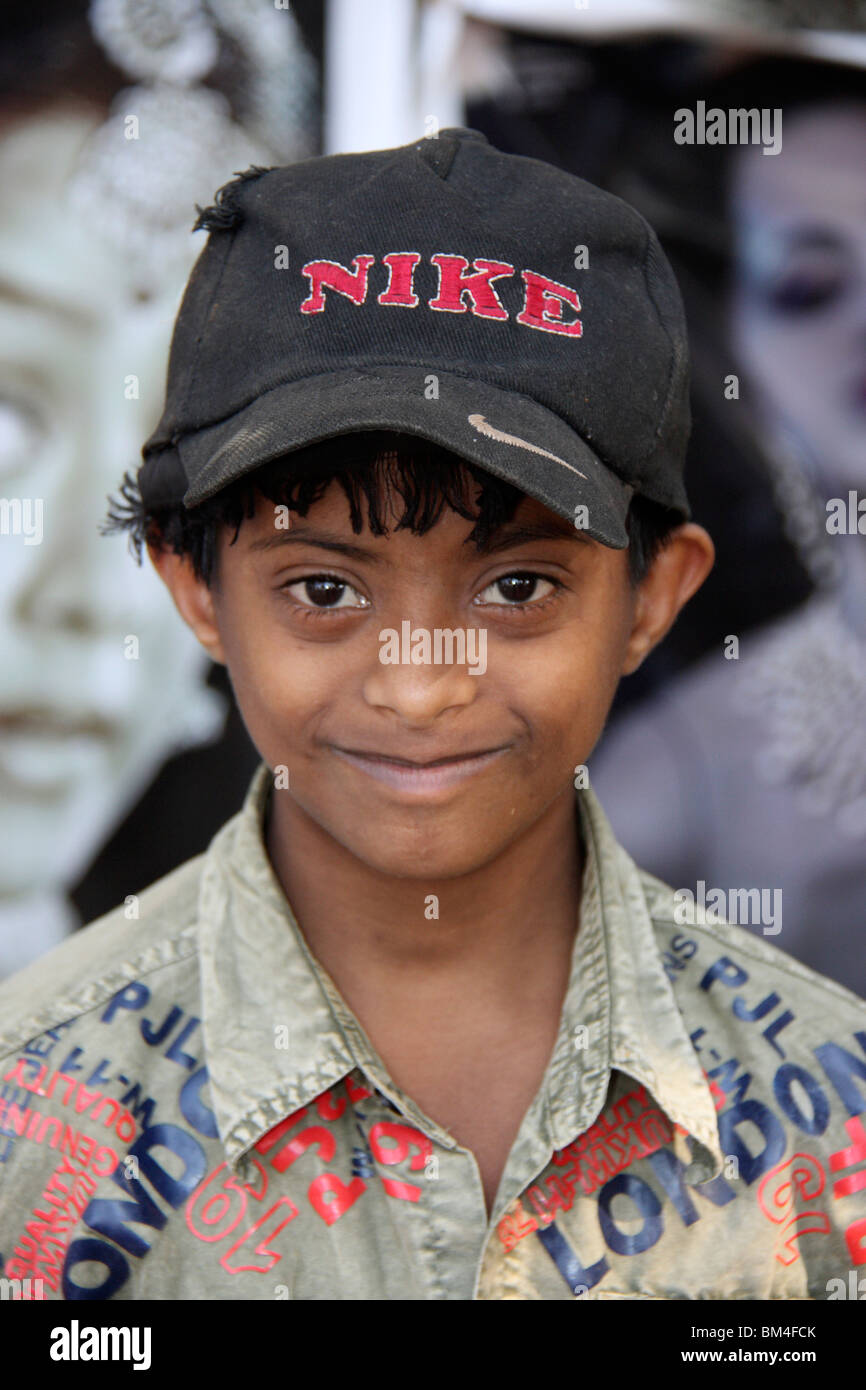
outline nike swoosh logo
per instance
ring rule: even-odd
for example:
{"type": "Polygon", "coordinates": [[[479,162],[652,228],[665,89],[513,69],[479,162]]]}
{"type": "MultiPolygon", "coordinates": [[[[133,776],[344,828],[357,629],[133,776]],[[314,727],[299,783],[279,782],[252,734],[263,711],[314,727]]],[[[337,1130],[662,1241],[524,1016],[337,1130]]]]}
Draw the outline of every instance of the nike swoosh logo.
{"type": "Polygon", "coordinates": [[[478,432],[499,442],[522,448],[555,461],[569,469],[587,481],[586,475],[565,460],[540,447],[513,435],[497,429],[488,423],[482,414],[472,414],[467,417],[469,422],[478,432]]]}

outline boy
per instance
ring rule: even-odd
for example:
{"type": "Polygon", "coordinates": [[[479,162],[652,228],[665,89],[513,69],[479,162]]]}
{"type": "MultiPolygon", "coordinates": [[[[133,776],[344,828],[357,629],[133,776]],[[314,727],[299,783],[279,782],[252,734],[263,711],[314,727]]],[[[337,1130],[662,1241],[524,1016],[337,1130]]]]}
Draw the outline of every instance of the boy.
{"type": "Polygon", "coordinates": [[[41,1280],[36,1296],[72,1299],[828,1298],[866,1256],[866,1213],[857,1166],[866,1156],[866,1009],[860,1000],[739,929],[683,915],[672,890],[640,871],[617,845],[585,775],[617,685],[662,637],[712,566],[712,541],[689,520],[681,470],[688,429],[686,342],[679,293],[652,231],[626,204],[545,164],[499,153],[476,132],[456,128],[396,150],[332,157],[239,177],[198,220],[211,231],[177,318],[164,415],[111,517],[146,545],[180,612],[214,660],[225,664],[261,763],[243,808],[200,855],[18,976],[0,991],[4,1150],[0,1245],[6,1278],[41,1280]]]}

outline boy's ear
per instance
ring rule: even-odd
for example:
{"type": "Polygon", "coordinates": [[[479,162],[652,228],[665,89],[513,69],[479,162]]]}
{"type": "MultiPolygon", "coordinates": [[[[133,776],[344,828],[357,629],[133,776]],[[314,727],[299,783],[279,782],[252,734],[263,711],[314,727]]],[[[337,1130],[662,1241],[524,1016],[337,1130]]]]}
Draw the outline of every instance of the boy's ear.
{"type": "Polygon", "coordinates": [[[633,623],[621,674],[629,674],[638,668],[644,659],[669,630],[682,608],[700,587],[712,568],[715,558],[714,544],[708,533],[702,526],[689,522],[681,525],[671,532],[638,588],[633,623]]]}
{"type": "Polygon", "coordinates": [[[169,549],[159,549],[148,540],[147,548],[150,559],[168,589],[181,616],[214,662],[227,665],[216,618],[212,593],[204,581],[196,577],[190,556],[181,556],[169,549]]]}

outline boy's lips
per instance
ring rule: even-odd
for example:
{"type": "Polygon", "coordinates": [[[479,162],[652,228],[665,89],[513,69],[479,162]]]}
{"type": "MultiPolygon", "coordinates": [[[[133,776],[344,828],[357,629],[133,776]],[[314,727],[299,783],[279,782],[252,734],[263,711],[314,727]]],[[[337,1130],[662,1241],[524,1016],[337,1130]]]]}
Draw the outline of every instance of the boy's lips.
{"type": "Polygon", "coordinates": [[[508,749],[509,745],[445,755],[423,762],[378,752],[348,749],[332,745],[334,751],[341,757],[377,780],[395,789],[418,793],[433,792],[453,786],[480,771],[508,749]]]}

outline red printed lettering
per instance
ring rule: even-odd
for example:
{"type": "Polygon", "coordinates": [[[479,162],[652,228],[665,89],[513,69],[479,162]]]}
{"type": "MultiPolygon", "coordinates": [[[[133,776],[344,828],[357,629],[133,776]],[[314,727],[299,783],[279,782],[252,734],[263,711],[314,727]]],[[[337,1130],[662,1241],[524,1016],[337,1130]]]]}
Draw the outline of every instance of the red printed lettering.
{"type": "Polygon", "coordinates": [[[267,1272],[283,1256],[269,1248],[269,1244],[289,1222],[297,1216],[297,1208],[287,1196],[281,1196],[264,1215],[259,1218],[221,1258],[220,1263],[230,1275],[246,1271],[267,1272]],[[243,1249],[252,1245],[252,1249],[245,1253],[243,1263],[238,1257],[243,1249]],[[276,1215],[281,1219],[275,1222],[276,1215]]]}
{"type": "Polygon", "coordinates": [[[317,1113],[321,1119],[328,1121],[334,1121],[340,1118],[346,1107],[347,1102],[345,1096],[335,1099],[333,1092],[329,1090],[318,1098],[316,1104],[317,1113]]]}
{"type": "Polygon", "coordinates": [[[332,1134],[321,1126],[313,1126],[307,1128],[283,1146],[271,1160],[273,1166],[279,1171],[284,1171],[293,1163],[311,1146],[318,1146],[321,1159],[326,1162],[332,1159],[336,1150],[336,1143],[332,1134]]]}
{"type": "Polygon", "coordinates": [[[222,1162],[191,1195],[186,1204],[185,1215],[187,1227],[199,1240],[210,1243],[222,1240],[234,1230],[245,1214],[249,1195],[260,1201],[264,1197],[268,1183],[267,1172],[257,1159],[252,1159],[258,1175],[260,1191],[254,1184],[244,1183],[228,1169],[228,1163],[222,1162]]]}
{"type": "MultiPolygon", "coordinates": [[[[846,1121],[845,1130],[853,1142],[851,1146],[832,1153],[829,1160],[831,1170],[836,1173],[843,1168],[856,1164],[866,1164],[866,1135],[862,1121],[858,1116],[846,1121]]],[[[856,1172],[834,1182],[833,1189],[835,1198],[850,1195],[866,1187],[866,1165],[856,1172]]]]}
{"type": "Polygon", "coordinates": [[[348,1210],[366,1189],[366,1184],[357,1176],[347,1185],[333,1174],[322,1174],[311,1182],[308,1192],[308,1197],[318,1216],[330,1226],[348,1210]]]}

